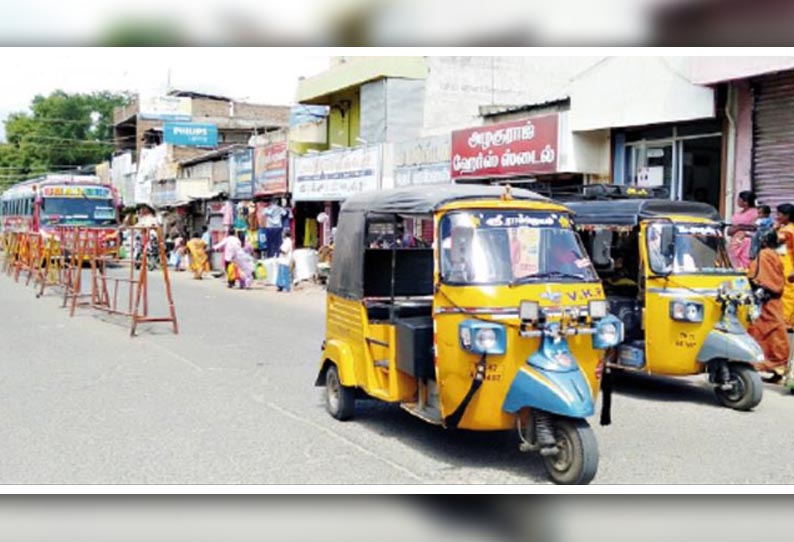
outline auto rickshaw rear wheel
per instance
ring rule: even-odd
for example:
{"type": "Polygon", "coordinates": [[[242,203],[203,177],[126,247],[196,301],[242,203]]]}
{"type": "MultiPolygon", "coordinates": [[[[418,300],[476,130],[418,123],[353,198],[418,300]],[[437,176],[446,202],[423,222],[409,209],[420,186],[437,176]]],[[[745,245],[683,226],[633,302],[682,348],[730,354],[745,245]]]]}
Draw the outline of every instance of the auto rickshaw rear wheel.
{"type": "Polygon", "coordinates": [[[326,393],[326,407],[330,415],[341,421],[347,420],[353,417],[355,406],[355,388],[342,385],[337,368],[335,364],[330,364],[327,370],[325,379],[326,393]]]}
{"type": "Polygon", "coordinates": [[[557,418],[554,422],[553,430],[558,453],[544,457],[544,464],[551,479],[557,484],[588,484],[594,477],[598,467],[598,447],[594,432],[588,423],[584,420],[564,418],[557,418]]]}
{"type": "Polygon", "coordinates": [[[729,373],[729,383],[734,385],[729,389],[723,389],[719,386],[714,389],[721,405],[741,411],[748,411],[753,409],[761,402],[763,393],[763,384],[757,371],[749,365],[738,363],[731,363],[728,365],[729,373]]]}

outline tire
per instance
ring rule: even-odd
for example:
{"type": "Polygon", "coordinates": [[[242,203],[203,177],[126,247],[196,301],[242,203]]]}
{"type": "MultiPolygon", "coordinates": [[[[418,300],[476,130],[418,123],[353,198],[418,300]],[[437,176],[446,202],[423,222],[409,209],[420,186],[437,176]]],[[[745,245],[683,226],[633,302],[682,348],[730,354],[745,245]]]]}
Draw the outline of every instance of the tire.
{"type": "Polygon", "coordinates": [[[326,374],[326,408],[330,415],[340,421],[345,421],[352,418],[355,410],[355,388],[342,385],[339,377],[338,370],[335,364],[330,364],[326,374]]]}
{"type": "Polygon", "coordinates": [[[544,457],[544,464],[551,480],[558,484],[588,484],[595,476],[597,471],[599,458],[598,447],[594,431],[585,420],[562,418],[557,418],[554,422],[553,430],[560,453],[554,456],[544,457]]]}
{"type": "Polygon", "coordinates": [[[736,385],[735,390],[723,390],[719,388],[715,388],[715,392],[720,403],[724,406],[741,411],[749,411],[756,407],[762,400],[763,392],[763,385],[760,376],[754,368],[746,364],[730,363],[729,368],[731,381],[735,381],[736,385]]]}

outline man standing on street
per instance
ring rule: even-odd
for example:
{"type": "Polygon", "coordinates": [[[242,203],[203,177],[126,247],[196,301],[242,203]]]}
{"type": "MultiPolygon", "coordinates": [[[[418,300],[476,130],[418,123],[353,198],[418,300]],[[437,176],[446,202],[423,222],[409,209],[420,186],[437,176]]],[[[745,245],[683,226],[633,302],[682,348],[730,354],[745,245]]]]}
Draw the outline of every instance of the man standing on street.
{"type": "Polygon", "coordinates": [[[291,269],[293,257],[293,248],[290,231],[285,229],[283,242],[280,245],[278,261],[278,270],[276,284],[278,291],[290,291],[292,279],[291,274],[291,269]]]}
{"type": "Polygon", "coordinates": [[[278,203],[277,199],[273,198],[268,207],[263,210],[266,220],[267,258],[278,257],[282,243],[283,219],[285,211],[278,203]]]}

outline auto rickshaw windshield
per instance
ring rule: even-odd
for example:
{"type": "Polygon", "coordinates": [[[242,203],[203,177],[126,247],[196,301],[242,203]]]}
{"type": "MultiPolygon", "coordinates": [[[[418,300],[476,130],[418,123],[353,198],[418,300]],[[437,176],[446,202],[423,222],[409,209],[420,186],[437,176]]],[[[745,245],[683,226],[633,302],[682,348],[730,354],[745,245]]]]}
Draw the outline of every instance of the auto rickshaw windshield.
{"type": "Polygon", "coordinates": [[[577,234],[571,229],[568,215],[559,213],[493,210],[449,212],[440,220],[441,274],[443,282],[453,284],[511,284],[519,282],[548,281],[596,281],[597,276],[577,234]]]}
{"type": "Polygon", "coordinates": [[[723,232],[718,226],[707,224],[679,224],[661,223],[648,226],[648,249],[652,271],[676,274],[720,274],[735,273],[727,253],[723,232]],[[663,239],[669,238],[672,232],[672,244],[666,247],[663,239]]]}

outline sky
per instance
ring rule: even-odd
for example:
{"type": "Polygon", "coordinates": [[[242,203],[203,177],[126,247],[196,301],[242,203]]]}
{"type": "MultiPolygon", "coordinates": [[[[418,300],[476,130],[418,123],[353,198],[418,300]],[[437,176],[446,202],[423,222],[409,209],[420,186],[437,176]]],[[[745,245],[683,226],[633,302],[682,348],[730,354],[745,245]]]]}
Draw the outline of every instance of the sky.
{"type": "Polygon", "coordinates": [[[25,111],[35,94],[47,94],[57,89],[69,92],[88,92],[96,90],[125,91],[155,93],[165,91],[170,71],[171,87],[216,94],[256,103],[286,105],[294,102],[297,82],[300,76],[310,76],[324,71],[329,66],[329,56],[298,56],[280,53],[278,49],[240,49],[218,48],[155,49],[29,48],[1,48],[0,53],[0,69],[4,75],[0,91],[0,141],[4,141],[5,137],[3,122],[10,112],[25,111]]]}

